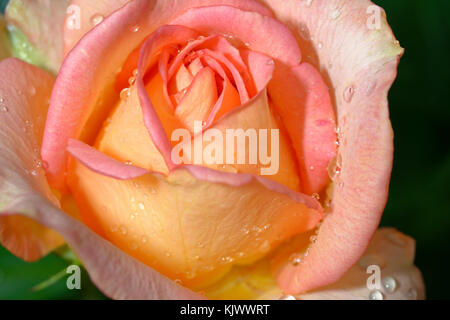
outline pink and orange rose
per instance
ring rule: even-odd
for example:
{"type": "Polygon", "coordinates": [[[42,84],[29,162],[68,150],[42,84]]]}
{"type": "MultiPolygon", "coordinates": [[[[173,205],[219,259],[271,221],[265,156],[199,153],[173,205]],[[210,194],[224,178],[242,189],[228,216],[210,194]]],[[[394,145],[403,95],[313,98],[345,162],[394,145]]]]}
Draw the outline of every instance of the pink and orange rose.
{"type": "MultiPolygon", "coordinates": [[[[397,64],[403,51],[394,37],[381,10],[377,29],[368,25],[370,1],[212,0],[11,1],[6,13],[7,22],[22,33],[40,59],[39,65],[58,76],[11,57],[1,62],[0,97],[0,240],[11,252],[29,261],[37,260],[65,242],[75,251],[102,292],[114,298],[200,298],[199,290],[211,298],[274,298],[284,293],[307,298],[368,298],[365,269],[353,265],[376,255],[385,275],[394,275],[406,284],[391,297],[404,298],[412,287],[418,297],[423,297],[423,285],[419,271],[413,266],[414,242],[391,228],[379,231],[370,245],[386,202],[393,155],[393,135],[388,113],[387,93],[395,78],[397,64]],[[279,171],[266,177],[259,172],[267,163],[235,164],[194,162],[187,156],[178,164],[172,156],[176,143],[171,137],[180,127],[194,133],[196,120],[204,133],[211,129],[224,134],[229,129],[267,129],[279,131],[279,171]],[[359,282],[356,290],[340,290],[348,281],[359,282]],[[319,294],[307,292],[328,285],[319,294]]],[[[7,56],[11,50],[7,46],[0,54],[7,56]]]]}

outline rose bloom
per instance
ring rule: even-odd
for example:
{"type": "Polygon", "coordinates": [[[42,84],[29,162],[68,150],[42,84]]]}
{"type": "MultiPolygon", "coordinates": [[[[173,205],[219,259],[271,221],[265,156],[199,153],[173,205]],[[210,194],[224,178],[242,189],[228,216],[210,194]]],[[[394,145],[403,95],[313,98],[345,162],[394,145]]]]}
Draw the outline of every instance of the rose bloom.
{"type": "MultiPolygon", "coordinates": [[[[395,78],[397,65],[403,51],[386,21],[384,11],[367,0],[261,0],[193,0],[11,1],[5,15],[13,41],[8,45],[2,20],[0,99],[0,241],[8,250],[27,261],[35,261],[66,242],[78,256],[95,284],[111,298],[178,299],[277,299],[281,297],[304,299],[406,299],[425,298],[421,274],[413,265],[415,241],[393,229],[376,230],[387,199],[393,156],[393,135],[388,112],[387,93],[395,78]],[[261,175],[267,163],[235,164],[195,162],[185,153],[180,164],[172,159],[178,141],[171,138],[178,128],[195,134],[194,122],[199,121],[204,132],[212,129],[225,135],[226,129],[265,129],[279,132],[279,170],[273,175],[261,175]],[[377,266],[382,273],[369,287],[370,266],[377,266]],[[21,60],[8,57],[12,49],[21,60]]],[[[208,143],[203,142],[203,151],[207,153],[208,143]]]]}

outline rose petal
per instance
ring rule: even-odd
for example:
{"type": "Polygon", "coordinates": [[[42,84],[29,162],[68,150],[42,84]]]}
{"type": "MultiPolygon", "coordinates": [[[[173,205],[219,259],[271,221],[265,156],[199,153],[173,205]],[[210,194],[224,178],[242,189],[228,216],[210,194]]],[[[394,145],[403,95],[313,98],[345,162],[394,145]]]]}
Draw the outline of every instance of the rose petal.
{"type": "Polygon", "coordinates": [[[14,26],[24,33],[32,45],[44,56],[45,62],[45,67],[54,73],[57,73],[62,62],[63,56],[63,25],[66,14],[66,10],[69,0],[60,0],[56,1],[48,0],[10,0],[5,12],[6,19],[9,24],[14,26]]]}
{"type": "Polygon", "coordinates": [[[336,122],[333,105],[331,104],[329,92],[319,72],[309,63],[304,63],[292,68],[286,68],[278,63],[275,69],[274,77],[269,86],[269,92],[276,110],[278,111],[288,132],[299,161],[299,168],[303,191],[307,194],[320,193],[329,182],[328,165],[331,159],[336,156],[336,122]]]}
{"type": "Polygon", "coordinates": [[[96,235],[91,230],[56,207],[59,203],[50,190],[42,168],[36,168],[37,150],[42,136],[47,102],[53,83],[51,76],[35,67],[15,59],[7,59],[0,62],[0,73],[9,75],[8,79],[0,78],[0,95],[8,104],[8,112],[0,111],[0,150],[0,224],[0,239],[7,248],[19,251],[13,252],[29,260],[34,260],[47,253],[57,246],[61,245],[64,241],[53,229],[63,236],[83,262],[95,284],[108,296],[118,299],[197,299],[201,297],[178,285],[122,252],[110,243],[96,235]],[[12,243],[18,236],[25,237],[21,239],[23,247],[17,247],[18,242],[12,243]]]}
{"type": "Polygon", "coordinates": [[[26,217],[10,216],[15,213],[14,204],[25,196],[23,192],[24,187],[20,182],[24,179],[29,179],[32,187],[39,192],[50,196],[51,192],[45,183],[45,178],[38,152],[42,135],[44,121],[48,106],[47,103],[54,81],[53,77],[35,67],[15,59],[10,58],[0,62],[0,73],[9,75],[0,79],[0,151],[0,213],[0,242],[14,254],[28,261],[36,261],[64,243],[63,239],[54,231],[43,227],[34,221],[26,217]],[[28,170],[22,170],[23,166],[28,170]]]}
{"type": "Polygon", "coordinates": [[[189,286],[201,287],[223,275],[229,268],[232,263],[247,263],[263,256],[271,249],[290,236],[314,227],[321,218],[319,204],[310,197],[302,195],[276,183],[259,177],[218,172],[210,169],[192,166],[187,166],[172,170],[168,176],[150,173],[137,179],[129,180],[120,180],[108,177],[96,167],[94,163],[84,161],[81,154],[73,154],[90,167],[74,162],[69,178],[70,189],[80,207],[80,212],[85,223],[126,252],[174,279],[179,279],[189,286]],[[258,230],[249,230],[258,226],[258,230]]]}
{"type": "Polygon", "coordinates": [[[236,267],[226,278],[204,291],[208,297],[215,299],[249,299],[324,300],[368,300],[372,299],[395,300],[406,300],[425,299],[425,288],[421,273],[414,265],[415,244],[413,239],[391,228],[378,229],[368,248],[359,262],[348,271],[337,283],[306,293],[296,296],[285,296],[276,285],[269,270],[267,261],[262,261],[256,265],[240,267],[236,267]],[[379,278],[378,284],[374,278],[379,278]]]}
{"type": "Polygon", "coordinates": [[[341,133],[340,142],[340,174],[336,178],[331,212],[327,215],[320,229],[317,243],[313,245],[308,256],[294,273],[287,270],[280,274],[279,283],[284,290],[291,293],[299,293],[335,282],[359,260],[377,227],[387,199],[389,180],[392,166],[393,148],[393,135],[389,118],[387,93],[395,78],[398,61],[403,51],[394,37],[384,15],[380,16],[380,29],[368,28],[371,16],[367,9],[374,4],[369,1],[359,1],[315,0],[308,6],[299,4],[293,0],[286,1],[264,0],[282,21],[290,21],[289,25],[304,33],[308,33],[308,39],[302,39],[302,48],[306,59],[317,67],[318,60],[326,69],[337,105],[338,121],[341,133]],[[298,277],[299,282],[293,281],[298,277]]]}
{"type": "MultiPolygon", "coordinates": [[[[339,281],[332,285],[324,287],[319,290],[297,296],[298,300],[361,300],[373,299],[394,300],[408,300],[425,299],[425,287],[421,273],[414,265],[415,243],[413,239],[391,228],[384,228],[377,231],[368,248],[358,263],[349,270],[339,281]],[[373,270],[367,268],[370,266],[380,267],[381,286],[373,288],[368,288],[367,284],[370,277],[375,274],[373,270]]],[[[372,285],[372,280],[368,282],[372,285]]]]}
{"type": "MultiPolygon", "coordinates": [[[[99,23],[131,0],[98,0],[94,1],[76,0],[71,0],[70,4],[72,7],[71,14],[66,21],[64,33],[65,47],[64,53],[67,54],[85,34],[95,27],[95,23],[99,23]],[[70,21],[77,17],[71,16],[78,12],[80,13],[79,24],[75,27],[70,21]]],[[[269,10],[258,2],[253,0],[218,0],[214,1],[206,0],[184,0],[180,1],[166,0],[159,1],[151,0],[149,2],[150,6],[148,11],[142,14],[153,15],[150,21],[153,25],[153,30],[166,23],[162,21],[168,21],[169,17],[173,17],[186,10],[193,7],[199,7],[207,5],[224,4],[235,6],[250,11],[257,11],[262,14],[269,15],[273,14],[269,10]]],[[[137,23],[134,27],[140,27],[137,23]]]]}
{"type": "Polygon", "coordinates": [[[196,75],[191,85],[178,105],[175,110],[175,114],[183,123],[192,133],[194,129],[194,122],[198,121],[202,122],[206,120],[217,99],[217,89],[215,75],[214,71],[210,67],[205,67],[196,75]]]}

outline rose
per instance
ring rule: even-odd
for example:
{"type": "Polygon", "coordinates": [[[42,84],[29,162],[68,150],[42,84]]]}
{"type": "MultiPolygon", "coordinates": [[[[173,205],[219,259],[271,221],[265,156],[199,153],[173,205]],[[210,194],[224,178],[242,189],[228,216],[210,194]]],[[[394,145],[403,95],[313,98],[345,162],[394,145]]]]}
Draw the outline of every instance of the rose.
{"type": "MultiPolygon", "coordinates": [[[[5,74],[19,68],[34,87],[18,97],[11,88],[25,86],[23,74],[10,86],[4,84],[6,100],[15,106],[10,127],[24,119],[32,136],[2,139],[8,182],[2,195],[2,212],[22,214],[58,231],[81,257],[94,280],[106,293],[116,297],[155,297],[156,291],[146,292],[145,286],[127,280],[138,274],[146,284],[160,287],[159,297],[192,297],[191,293],[183,290],[149,268],[136,262],[76,221],[52,207],[32,189],[41,191],[57,205],[81,220],[93,230],[139,260],[191,288],[205,287],[223,276],[233,264],[250,264],[277,247],[272,263],[280,288],[291,293],[302,292],[337,281],[362,255],[378,223],[386,198],[392,155],[392,137],[385,100],[401,50],[384,21],[381,30],[372,33],[365,23],[368,1],[352,2],[341,7],[330,1],[266,3],[267,7],[252,1],[177,1],[135,1],[117,1],[114,7],[71,3],[64,34],[66,56],[54,87],[42,147],[43,163],[16,149],[15,140],[41,142],[42,121],[28,114],[31,110],[45,110],[44,100],[52,85],[52,78],[29,66],[9,59],[1,63],[5,74]],[[169,135],[180,126],[191,129],[192,120],[203,120],[206,125],[223,130],[230,127],[285,128],[280,144],[280,172],[269,179],[255,175],[255,166],[211,167],[185,165],[177,168],[171,161],[169,135]],[[304,248],[305,232],[315,227],[321,217],[322,208],[316,200],[306,195],[322,191],[328,182],[327,167],[335,152],[334,113],[329,93],[316,67],[323,64],[333,89],[340,123],[340,150],[335,162],[335,189],[329,189],[333,204],[307,254],[299,255],[304,248]],[[333,53],[351,48],[330,38],[330,29],[340,26],[345,37],[362,39],[357,51],[347,55],[333,53]],[[13,164],[20,164],[35,178],[32,185],[26,184],[13,164]],[[57,200],[51,193],[42,172],[36,169],[36,163],[46,171],[49,182],[64,195],[57,200]],[[98,135],[98,129],[118,97],[120,90],[122,98],[98,135]],[[294,20],[301,32],[297,37],[281,22],[294,20]],[[160,76],[146,73],[152,59],[156,60],[160,76]],[[115,259],[114,270],[101,270],[105,259],[115,259]],[[367,34],[373,37],[375,52],[364,46],[367,34]],[[291,243],[278,248],[281,242],[300,233],[291,243]],[[182,57],[185,47],[193,46],[190,57],[182,57]],[[109,277],[120,273],[121,281],[112,284],[109,277]],[[176,64],[177,57],[181,57],[188,70],[176,64]],[[364,112],[356,112],[356,105],[366,103],[364,112]],[[78,210],[71,210],[72,193],[78,210]],[[323,31],[315,24],[327,20],[323,31]],[[141,215],[150,212],[153,216],[135,217],[135,211],[141,215]],[[185,94],[183,83],[193,83],[185,94]],[[282,121],[276,121],[271,112],[278,113],[282,121]],[[238,25],[239,21],[250,21],[248,26],[238,25]],[[132,76],[129,90],[125,83],[132,76]],[[93,242],[100,250],[92,251],[93,242]]],[[[34,259],[62,242],[57,235],[25,218],[2,216],[3,244],[19,255],[34,259]],[[38,245],[36,250],[25,251],[15,240],[17,234],[26,235],[26,240],[38,245]]],[[[224,294],[218,283],[210,290],[211,296],[224,294]]],[[[46,42],[39,54],[53,52],[46,42]]],[[[252,266],[235,269],[239,273],[248,273],[252,266]]],[[[403,271],[418,275],[413,268],[403,271]]]]}

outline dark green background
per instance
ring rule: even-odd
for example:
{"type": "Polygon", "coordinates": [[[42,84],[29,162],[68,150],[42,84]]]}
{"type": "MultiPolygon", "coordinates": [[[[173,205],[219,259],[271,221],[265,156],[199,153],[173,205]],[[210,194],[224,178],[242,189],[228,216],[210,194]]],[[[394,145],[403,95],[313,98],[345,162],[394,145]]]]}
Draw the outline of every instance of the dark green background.
{"type": "MultiPolygon", "coordinates": [[[[450,84],[450,0],[376,0],[387,12],[388,20],[396,36],[406,51],[399,68],[399,75],[390,93],[390,105],[391,117],[395,133],[395,162],[391,185],[390,198],[381,224],[385,226],[394,226],[417,240],[416,264],[424,274],[428,299],[448,299],[450,284],[450,235],[450,169],[449,136],[450,111],[448,99],[450,84]]],[[[42,291],[33,293],[29,289],[64,268],[68,263],[53,254],[36,263],[27,264],[14,257],[4,249],[0,247],[0,299],[13,299],[17,298],[34,299],[70,299],[83,298],[87,299],[103,297],[84,276],[83,290],[68,291],[64,279],[42,291]]],[[[0,5],[4,6],[5,0],[0,0],[0,5]]]]}

